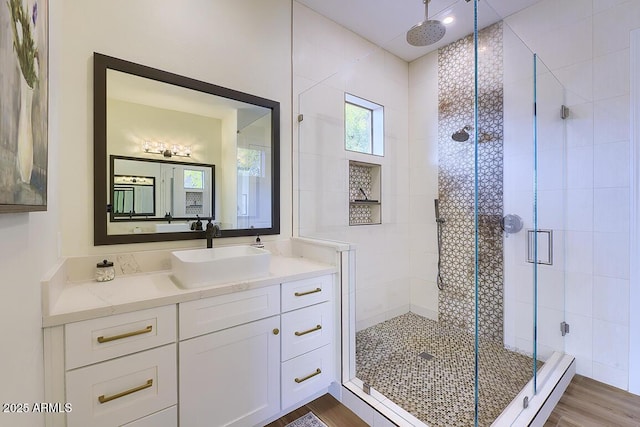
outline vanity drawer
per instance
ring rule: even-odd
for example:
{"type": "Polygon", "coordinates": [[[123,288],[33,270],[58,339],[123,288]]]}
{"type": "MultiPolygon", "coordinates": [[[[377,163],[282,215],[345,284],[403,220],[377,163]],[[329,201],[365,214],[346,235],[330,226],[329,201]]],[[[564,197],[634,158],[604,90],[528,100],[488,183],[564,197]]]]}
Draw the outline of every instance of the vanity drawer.
{"type": "Polygon", "coordinates": [[[177,416],[177,406],[173,406],[163,410],[127,424],[121,427],[175,427],[178,425],[177,416]]]}
{"type": "Polygon", "coordinates": [[[294,311],[282,314],[281,319],[282,339],[282,361],[284,361],[323,346],[332,342],[333,332],[333,327],[332,306],[330,302],[326,302],[317,305],[294,311]]]}
{"type": "Polygon", "coordinates": [[[73,411],[67,414],[67,427],[106,427],[119,426],[177,404],[177,394],[176,343],[165,346],[66,372],[66,399],[73,404],[73,411]]]}
{"type": "Polygon", "coordinates": [[[179,307],[179,316],[180,340],[186,339],[272,316],[280,313],[280,284],[271,286],[182,303],[179,307]]]}
{"type": "Polygon", "coordinates": [[[284,283],[282,285],[282,311],[285,312],[315,304],[331,299],[332,293],[333,275],[325,275],[317,277],[284,283]]]}
{"type": "Polygon", "coordinates": [[[282,365],[281,379],[282,409],[286,409],[297,403],[329,386],[334,379],[334,370],[332,352],[332,345],[327,345],[320,348],[285,362],[282,365]]]}
{"type": "Polygon", "coordinates": [[[66,369],[72,369],[159,346],[176,341],[176,305],[161,307],[78,322],[65,325],[65,347],[66,369]]]}

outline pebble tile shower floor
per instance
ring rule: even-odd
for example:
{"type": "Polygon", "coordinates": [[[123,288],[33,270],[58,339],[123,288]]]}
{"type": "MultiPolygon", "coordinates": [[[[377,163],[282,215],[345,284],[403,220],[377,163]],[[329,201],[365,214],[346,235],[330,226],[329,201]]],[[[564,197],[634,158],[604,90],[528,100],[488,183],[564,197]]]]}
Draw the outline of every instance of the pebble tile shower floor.
{"type": "MultiPolygon", "coordinates": [[[[356,333],[356,365],[357,377],[430,426],[462,427],[474,425],[474,336],[468,333],[412,313],[407,313],[363,330],[356,333]],[[424,351],[433,358],[424,357],[424,351]]],[[[532,358],[503,348],[502,344],[481,338],[479,358],[479,426],[489,426],[532,377],[532,358]]],[[[538,370],[543,363],[538,362],[538,370]]]]}

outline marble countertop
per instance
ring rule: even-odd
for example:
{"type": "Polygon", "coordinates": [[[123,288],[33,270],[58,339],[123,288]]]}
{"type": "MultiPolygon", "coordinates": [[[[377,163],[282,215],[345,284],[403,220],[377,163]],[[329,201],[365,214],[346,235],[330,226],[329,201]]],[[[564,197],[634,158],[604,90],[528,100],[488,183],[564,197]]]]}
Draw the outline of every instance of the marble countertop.
{"type": "Polygon", "coordinates": [[[307,258],[272,255],[268,277],[193,289],[185,289],[177,286],[169,270],[145,272],[117,276],[112,282],[98,282],[91,280],[72,282],[68,281],[69,273],[65,271],[65,261],[61,262],[50,278],[42,282],[43,306],[43,327],[50,327],[78,321],[172,304],[273,285],[288,281],[298,280],[338,272],[337,266],[331,264],[315,261],[307,258]]]}

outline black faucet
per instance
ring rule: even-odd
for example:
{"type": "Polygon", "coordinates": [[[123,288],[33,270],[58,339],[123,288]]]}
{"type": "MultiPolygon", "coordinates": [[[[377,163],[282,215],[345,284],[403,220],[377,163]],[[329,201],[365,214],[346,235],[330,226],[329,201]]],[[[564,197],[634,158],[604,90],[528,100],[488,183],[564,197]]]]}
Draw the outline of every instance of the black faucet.
{"type": "Polygon", "coordinates": [[[166,212],[165,216],[163,217],[169,222],[167,223],[171,224],[172,216],[170,212],[166,212]]]}
{"type": "Polygon", "coordinates": [[[196,215],[197,219],[197,221],[191,223],[191,230],[199,231],[203,231],[203,227],[202,222],[199,216],[200,215],[196,215]]]}
{"type": "Polygon", "coordinates": [[[214,237],[218,237],[222,234],[220,234],[220,229],[218,225],[211,222],[211,219],[208,219],[207,226],[206,224],[205,236],[207,240],[207,248],[212,248],[213,246],[213,239],[214,237]]]}

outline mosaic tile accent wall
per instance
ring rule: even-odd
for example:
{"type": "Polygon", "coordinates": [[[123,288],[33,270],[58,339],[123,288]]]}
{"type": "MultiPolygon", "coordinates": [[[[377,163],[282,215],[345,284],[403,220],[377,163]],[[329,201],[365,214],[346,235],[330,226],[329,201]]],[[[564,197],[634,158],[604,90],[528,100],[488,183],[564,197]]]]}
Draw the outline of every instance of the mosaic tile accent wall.
{"type": "Polygon", "coordinates": [[[351,205],[349,215],[350,216],[349,221],[350,225],[373,224],[373,218],[371,206],[361,205],[351,205]]]}
{"type": "Polygon", "coordinates": [[[349,197],[350,201],[364,198],[359,189],[362,188],[366,194],[368,198],[372,198],[372,187],[373,183],[372,172],[372,167],[364,166],[356,164],[350,163],[349,168],[349,197]]]}
{"type": "Polygon", "coordinates": [[[464,143],[451,139],[452,134],[465,126],[474,126],[474,72],[473,37],[469,36],[440,49],[438,54],[439,112],[438,146],[439,166],[438,182],[441,217],[445,219],[442,234],[442,273],[445,288],[439,292],[439,320],[471,332],[475,326],[475,260],[474,203],[475,194],[474,169],[474,134],[478,131],[479,171],[478,213],[479,243],[479,336],[501,342],[503,338],[503,246],[500,220],[503,214],[503,68],[502,23],[500,22],[479,32],[479,129],[470,131],[470,139],[464,143]]]}

